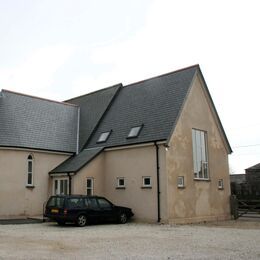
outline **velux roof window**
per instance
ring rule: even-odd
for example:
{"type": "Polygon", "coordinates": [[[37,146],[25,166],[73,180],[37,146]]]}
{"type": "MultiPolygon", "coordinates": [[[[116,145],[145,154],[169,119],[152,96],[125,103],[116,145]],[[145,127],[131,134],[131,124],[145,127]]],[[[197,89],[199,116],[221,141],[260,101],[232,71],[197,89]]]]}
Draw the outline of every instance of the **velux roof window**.
{"type": "Polygon", "coordinates": [[[110,135],[112,130],[110,131],[101,133],[99,139],[98,138],[97,143],[101,143],[106,142],[110,135]]]}
{"type": "Polygon", "coordinates": [[[143,126],[143,125],[140,126],[132,127],[127,137],[128,138],[133,138],[138,137],[139,134],[143,126]]]}

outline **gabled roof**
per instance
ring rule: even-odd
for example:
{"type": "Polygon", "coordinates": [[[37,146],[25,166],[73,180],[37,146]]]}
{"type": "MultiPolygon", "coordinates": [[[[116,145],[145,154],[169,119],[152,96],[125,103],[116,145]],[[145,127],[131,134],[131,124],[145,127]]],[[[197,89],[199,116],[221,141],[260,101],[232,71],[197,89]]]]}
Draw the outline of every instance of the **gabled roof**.
{"type": "Polygon", "coordinates": [[[260,163],[258,164],[257,164],[246,169],[246,171],[260,171],[260,163]]]}
{"type": "Polygon", "coordinates": [[[79,132],[79,152],[83,147],[88,140],[102,118],[105,112],[109,107],[113,99],[120,88],[123,84],[119,84],[114,86],[107,88],[85,95],[71,99],[66,101],[67,102],[78,105],[80,108],[79,132]]]}
{"type": "Polygon", "coordinates": [[[62,163],[50,172],[50,174],[65,173],[70,173],[77,172],[93,159],[100,153],[101,153],[104,148],[103,147],[99,147],[97,148],[85,149],[83,150],[78,154],[71,157],[62,163]]]}
{"type": "Polygon", "coordinates": [[[22,94],[4,90],[2,90],[0,100],[0,146],[5,147],[13,147],[37,149],[43,150],[65,152],[73,153],[76,152],[77,144],[77,129],[78,107],[74,105],[49,100],[22,94]]]}
{"type": "Polygon", "coordinates": [[[81,167],[81,159],[87,154],[85,158],[84,165],[89,162],[88,157],[91,151],[99,151],[91,154],[91,159],[95,158],[103,149],[108,148],[127,145],[159,141],[168,141],[172,134],[193,82],[195,75],[199,74],[204,82],[204,87],[212,107],[216,122],[221,132],[228,151],[231,152],[231,148],[229,144],[202,74],[198,65],[195,65],[190,67],[145,80],[123,87],[120,85],[89,94],[69,101],[79,105],[82,111],[81,113],[80,134],[81,137],[80,146],[86,148],[77,156],[67,161],[51,172],[56,171],[62,172],[69,169],[75,172],[81,167]],[[99,142],[101,134],[109,133],[108,138],[105,142],[99,142]],[[130,138],[129,135],[131,128],[136,135],[130,138]]]}
{"type": "Polygon", "coordinates": [[[149,79],[126,86],[121,89],[105,116],[100,123],[99,126],[85,147],[97,147],[101,145],[97,141],[102,133],[112,131],[108,139],[102,146],[111,147],[126,145],[149,142],[163,140],[167,140],[171,133],[188,92],[195,74],[197,70],[198,66],[197,65],[180,70],[149,79]],[[127,138],[132,127],[143,126],[137,138],[127,138]]]}

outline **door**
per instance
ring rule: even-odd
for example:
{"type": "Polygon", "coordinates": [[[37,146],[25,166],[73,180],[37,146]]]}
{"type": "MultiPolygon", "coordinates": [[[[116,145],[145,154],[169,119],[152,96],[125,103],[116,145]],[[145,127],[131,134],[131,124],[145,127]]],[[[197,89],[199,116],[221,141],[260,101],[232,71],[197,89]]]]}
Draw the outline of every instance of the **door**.
{"type": "Polygon", "coordinates": [[[68,195],[69,189],[69,182],[68,178],[60,178],[58,179],[54,179],[54,183],[53,192],[54,195],[68,195]]]}

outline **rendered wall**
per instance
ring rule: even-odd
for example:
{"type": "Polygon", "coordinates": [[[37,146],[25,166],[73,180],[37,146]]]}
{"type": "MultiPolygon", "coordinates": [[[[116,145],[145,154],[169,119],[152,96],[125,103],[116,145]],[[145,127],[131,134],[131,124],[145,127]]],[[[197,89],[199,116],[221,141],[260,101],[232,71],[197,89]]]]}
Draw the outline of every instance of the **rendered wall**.
{"type": "Polygon", "coordinates": [[[229,199],[230,189],[228,159],[228,155],[218,129],[212,113],[205,95],[202,89],[202,83],[198,76],[196,77],[175,129],[174,133],[170,141],[170,147],[166,154],[168,183],[168,198],[169,220],[174,223],[185,223],[209,220],[226,219],[230,217],[229,199]],[[192,128],[207,131],[208,145],[208,157],[210,181],[198,180],[194,180],[193,175],[192,132],[192,128]],[[184,176],[185,180],[185,189],[177,189],[177,176],[184,176]],[[218,190],[218,179],[224,179],[224,190],[218,190]]]}
{"type": "MultiPolygon", "coordinates": [[[[105,152],[105,193],[106,197],[116,204],[132,208],[136,220],[152,222],[156,222],[158,215],[157,192],[156,154],[156,150],[154,145],[130,148],[125,149],[115,150],[105,152]],[[151,176],[152,180],[152,189],[142,187],[142,176],[151,176]],[[124,177],[126,189],[117,189],[117,177],[124,177]]],[[[161,204],[161,217],[164,221],[167,217],[166,189],[165,166],[165,148],[160,144],[159,153],[160,174],[161,204]]]]}
{"type": "Polygon", "coordinates": [[[94,195],[103,196],[105,195],[104,190],[105,165],[104,164],[104,153],[102,153],[99,155],[85,167],[80,170],[72,179],[72,194],[87,194],[87,177],[95,178],[94,179],[94,195]]]}
{"type": "Polygon", "coordinates": [[[66,155],[54,154],[39,152],[34,152],[18,150],[0,149],[0,179],[1,177],[0,186],[0,218],[26,216],[41,215],[42,211],[43,203],[47,200],[51,190],[50,185],[51,182],[49,178],[48,172],[69,157],[66,155]],[[34,188],[26,188],[27,176],[27,158],[29,154],[32,154],[34,159],[33,169],[34,179],[34,188]]]}

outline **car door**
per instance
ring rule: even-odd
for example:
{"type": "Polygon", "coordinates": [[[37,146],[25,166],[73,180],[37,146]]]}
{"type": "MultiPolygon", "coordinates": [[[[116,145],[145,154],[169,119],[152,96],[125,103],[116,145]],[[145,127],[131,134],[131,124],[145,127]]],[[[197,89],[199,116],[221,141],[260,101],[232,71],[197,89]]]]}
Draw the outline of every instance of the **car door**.
{"type": "Polygon", "coordinates": [[[100,210],[100,216],[103,222],[104,221],[112,221],[116,219],[115,209],[113,204],[104,198],[97,198],[97,200],[100,210]]]}
{"type": "Polygon", "coordinates": [[[85,203],[87,207],[87,217],[92,221],[100,221],[102,217],[101,211],[98,203],[96,198],[94,197],[88,197],[90,198],[85,198],[85,203]]]}

